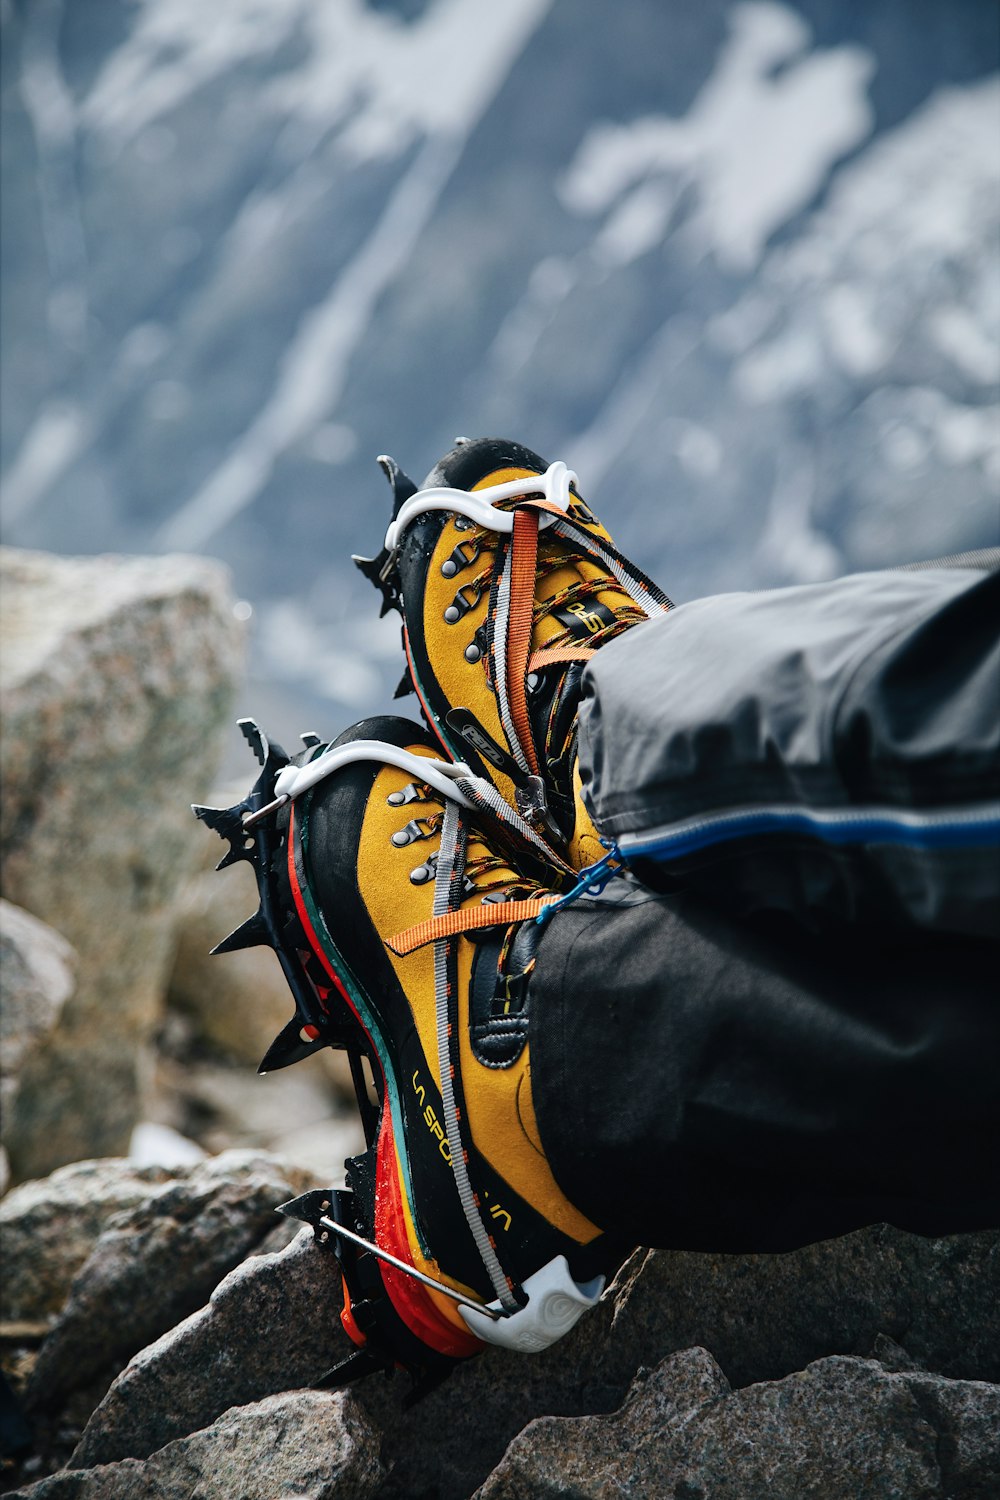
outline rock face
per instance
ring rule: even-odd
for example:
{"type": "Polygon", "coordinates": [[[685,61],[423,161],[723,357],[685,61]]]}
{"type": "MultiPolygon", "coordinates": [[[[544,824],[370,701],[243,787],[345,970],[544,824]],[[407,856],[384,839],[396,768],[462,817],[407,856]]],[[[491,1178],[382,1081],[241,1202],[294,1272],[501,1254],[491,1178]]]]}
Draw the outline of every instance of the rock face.
{"type": "Polygon", "coordinates": [[[708,1345],[734,1386],[783,1376],[828,1353],[868,1353],[878,1333],[889,1334],[924,1366],[957,1378],[1000,1381],[1000,1307],[995,1291],[1000,1282],[1000,1237],[994,1232],[928,1239],[880,1225],[779,1256],[717,1256],[677,1252],[649,1252],[636,1274],[621,1288],[615,1313],[615,1338],[632,1350],[642,1349],[647,1364],[690,1344],[708,1345]]]}
{"type": "Polygon", "coordinates": [[[33,1052],[55,1028],[75,986],[76,955],[68,943],[50,927],[6,900],[0,900],[0,1131],[15,1112],[21,1070],[33,1052]]]}
{"type": "Polygon", "coordinates": [[[144,1464],[131,1460],[84,1471],[66,1470],[19,1492],[32,1500],[192,1500],[274,1500],[280,1496],[298,1500],[366,1500],[376,1492],[382,1475],[376,1434],[353,1398],[341,1393],[294,1391],[268,1398],[254,1405],[229,1410],[210,1427],[166,1445],[144,1464]]]}
{"type": "Polygon", "coordinates": [[[232,1153],[182,1170],[137,1172],[120,1163],[86,1163],[14,1190],[3,1207],[6,1235],[15,1250],[10,1315],[47,1315],[73,1273],[71,1290],[28,1374],[8,1362],[35,1426],[37,1455],[20,1470],[23,1483],[65,1464],[31,1491],[34,1500],[172,1497],[186,1474],[190,1494],[253,1495],[259,1468],[263,1495],[351,1494],[465,1500],[480,1486],[483,1496],[708,1497],[838,1500],[992,1500],[1000,1484],[1000,1385],[995,1383],[1000,1324],[996,1293],[1000,1233],[926,1240],[880,1226],[787,1255],[742,1257],[636,1251],[599,1305],[557,1346],[529,1358],[489,1349],[412,1406],[407,1377],[373,1377],[352,1388],[350,1400],[304,1393],[352,1350],[339,1318],[343,1290],[336,1260],[303,1228],[292,1243],[271,1250],[273,1206],[302,1186],[270,1159],[232,1153]],[[341,1472],[340,1416],[333,1416],[325,1477],[310,1469],[328,1412],[347,1413],[375,1437],[355,1440],[369,1457],[341,1472]],[[73,1250],[57,1246],[58,1230],[80,1219],[73,1250]],[[32,1243],[39,1247],[39,1270],[28,1272],[32,1243]],[[211,1488],[216,1468],[231,1490],[211,1488]]]}
{"type": "Polygon", "coordinates": [[[0,1280],[0,1311],[4,1320],[36,1320],[57,1315],[66,1299],[73,1278],[85,1263],[99,1237],[115,1214],[147,1204],[162,1183],[179,1174],[160,1167],[135,1168],[128,1160],[81,1161],[60,1169],[46,1179],[25,1182],[10,1192],[0,1204],[0,1243],[3,1253],[4,1276],[0,1280]]]}
{"type": "Polygon", "coordinates": [[[996,1494],[1000,1479],[1000,1389],[918,1372],[889,1372],[877,1361],[838,1357],[824,1359],[785,1379],[732,1391],[719,1366],[704,1349],[693,1348],[674,1355],[636,1379],[621,1410],[609,1417],[540,1418],[522,1432],[477,1496],[489,1500],[574,1496],[576,1500],[609,1500],[641,1495],[669,1495],[689,1500],[742,1500],[765,1494],[772,1500],[880,1500],[886,1496],[939,1500],[996,1494]]]}
{"type": "Polygon", "coordinates": [[[41,1349],[25,1398],[29,1410],[57,1408],[69,1393],[110,1368],[112,1373],[137,1351],[202,1305],[223,1276],[241,1261],[275,1225],[275,1207],[303,1187],[272,1158],[247,1152],[227,1152],[158,1184],[149,1184],[144,1198],[114,1215],[73,1280],[67,1302],[41,1349]]]}
{"type": "MultiPolygon", "coordinates": [[[[995,1281],[996,1234],[927,1241],[881,1228],[781,1257],[707,1257],[641,1253],[625,1267],[609,1297],[564,1340],[539,1356],[516,1359],[494,1349],[461,1369],[441,1388],[406,1410],[407,1381],[373,1378],[356,1388],[358,1400],[382,1435],[382,1456],[390,1471],[382,1492],[386,1497],[428,1493],[464,1500],[500,1461],[511,1440],[539,1413],[610,1413],[621,1405],[639,1366],[655,1366],[694,1341],[692,1329],[713,1346],[718,1390],[795,1375],[817,1349],[848,1357],[851,1366],[876,1345],[885,1366],[932,1362],[974,1378],[959,1383],[974,1395],[996,1390],[975,1380],[992,1369],[998,1338],[995,1281]],[[904,1353],[885,1333],[905,1326],[913,1343],[904,1353]],[[682,1303],[679,1287],[690,1281],[689,1303],[682,1303]]],[[[303,1233],[285,1252],[240,1266],[219,1286],[209,1305],[131,1360],[92,1417],[72,1461],[80,1467],[147,1455],[193,1429],[210,1425],[229,1404],[253,1402],[290,1384],[308,1384],[350,1350],[336,1319],[341,1290],[335,1263],[303,1233]]]]}
{"type": "Polygon", "coordinates": [[[239,1266],[220,1283],[208,1304],[136,1356],[116,1380],[91,1419],[71,1460],[71,1467],[89,1467],[131,1457],[143,1457],[197,1429],[208,1426],[231,1405],[243,1405],[292,1387],[315,1383],[350,1347],[337,1319],[342,1299],[339,1271],[333,1257],[317,1252],[309,1230],[303,1230],[293,1243],[279,1254],[259,1256],[239,1266]]]}
{"type": "Polygon", "coordinates": [[[464,1499],[499,1460],[508,1442],[537,1413],[611,1412],[620,1405],[639,1366],[653,1367],[679,1349],[706,1344],[733,1387],[792,1375],[823,1354],[868,1355],[881,1332],[906,1345],[908,1356],[935,1370],[974,1381],[996,1379],[1000,1316],[996,1292],[1000,1236],[994,1233],[927,1240],[880,1226],[781,1256],[719,1256],[641,1251],[625,1266],[602,1304],[551,1350],[516,1362],[490,1350],[409,1411],[402,1410],[400,1385],[372,1380],[359,1387],[359,1398],[385,1433],[383,1457],[393,1465],[386,1493],[401,1496],[439,1486],[441,1495],[464,1499]]]}
{"type": "MultiPolygon", "coordinates": [[[[177,912],[177,943],[167,991],[168,1004],[196,1021],[198,1030],[208,1043],[241,1063],[256,1067],[292,1014],[294,1009],[287,983],[273,952],[252,948],[213,958],[210,950],[255,911],[259,900],[254,876],[248,865],[240,864],[218,875],[214,870],[195,875],[182,893],[177,912]]],[[[203,830],[204,851],[215,863],[224,850],[218,839],[203,830]]],[[[249,756],[246,785],[232,797],[242,796],[253,779],[249,756]]]]}
{"type": "Polygon", "coordinates": [[[911,7],[896,0],[669,3],[593,0],[385,0],[332,7],[230,0],[210,44],[183,0],[91,5],[4,6],[9,139],[32,141],[34,96],[18,87],[22,68],[60,79],[61,134],[5,160],[8,301],[1,355],[6,411],[0,438],[7,537],[28,546],[204,545],[232,559],[241,592],[255,602],[258,670],[301,697],[294,730],[385,711],[400,670],[397,626],[375,623],[375,596],[348,558],[381,545],[389,499],[372,459],[387,446],[417,481],[459,433],[508,435],[571,465],[620,546],[677,598],[811,579],[994,543],[999,467],[994,403],[997,374],[996,8],[976,0],[911,7]],[[51,257],[38,202],[50,203],[64,253],[51,257]]]}
{"type": "Polygon", "coordinates": [[[134,559],[69,559],[5,549],[0,556],[0,612],[3,807],[0,828],[4,895],[54,927],[78,953],[75,994],[65,1005],[59,1027],[27,1060],[7,1126],[7,1147],[15,1179],[37,1176],[80,1156],[121,1155],[138,1115],[143,1052],[155,1020],[170,950],[172,904],[195,859],[198,834],[187,804],[207,791],[214,769],[217,735],[228,712],[241,656],[240,634],[223,571],[215,564],[190,558],[134,559]]]}

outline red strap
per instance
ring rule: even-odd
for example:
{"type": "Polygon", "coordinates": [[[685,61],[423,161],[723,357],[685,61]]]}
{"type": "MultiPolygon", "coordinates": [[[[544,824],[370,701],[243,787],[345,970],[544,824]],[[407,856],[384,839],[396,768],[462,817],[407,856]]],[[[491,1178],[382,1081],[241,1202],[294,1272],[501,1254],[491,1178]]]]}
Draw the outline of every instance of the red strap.
{"type": "Polygon", "coordinates": [[[537,916],[546,907],[560,898],[550,895],[545,897],[498,903],[492,903],[467,910],[459,910],[432,917],[398,933],[386,941],[386,947],[399,956],[406,956],[430,942],[482,928],[501,925],[505,926],[537,916]]]}

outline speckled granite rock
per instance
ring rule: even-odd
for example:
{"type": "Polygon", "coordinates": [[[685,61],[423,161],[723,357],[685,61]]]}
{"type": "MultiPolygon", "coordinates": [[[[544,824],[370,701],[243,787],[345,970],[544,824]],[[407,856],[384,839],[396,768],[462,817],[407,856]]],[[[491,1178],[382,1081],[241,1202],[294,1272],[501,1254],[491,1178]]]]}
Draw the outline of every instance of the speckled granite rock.
{"type": "Polygon", "coordinates": [[[1000,1381],[1000,1233],[990,1231],[929,1240],[879,1224],[839,1239],[824,1241],[785,1255],[723,1256],[675,1252],[650,1252],[616,1299],[615,1336],[649,1365],[675,1349],[697,1344],[709,1348],[735,1386],[780,1377],[824,1355],[838,1353],[867,1354],[879,1332],[895,1338],[925,1367],[956,1378],[1000,1381]]]}
{"type": "Polygon", "coordinates": [[[522,1500],[523,1496],[603,1500],[662,1494],[685,1500],[738,1500],[767,1495],[769,1500],[883,1500],[970,1500],[994,1496],[1000,1483],[1000,1388],[983,1383],[951,1381],[932,1374],[888,1371],[877,1361],[838,1356],[821,1360],[784,1379],[733,1391],[706,1350],[690,1349],[669,1357],[653,1371],[639,1373],[621,1410],[608,1417],[539,1418],[513,1441],[503,1460],[477,1494],[483,1500],[522,1500]]]}
{"type": "Polygon", "coordinates": [[[714,1256],[669,1252],[638,1252],[623,1270],[610,1296],[559,1344],[537,1356],[514,1360],[492,1350],[454,1375],[448,1384],[408,1411],[401,1410],[405,1383],[372,1380],[359,1387],[359,1398],[385,1434],[383,1454],[391,1469],[385,1494],[402,1497],[434,1488],[448,1500],[462,1500],[485,1478],[515,1434],[537,1415],[611,1412],[620,1405],[639,1365],[652,1367],[679,1349],[706,1345],[734,1387],[781,1378],[828,1354],[868,1355],[880,1333],[906,1346],[909,1357],[933,1370],[968,1379],[994,1379],[1000,1347],[1000,1233],[987,1233],[926,1240],[879,1225],[782,1256],[714,1256]]]}
{"type": "Polygon", "coordinates": [[[376,1492],[382,1475],[376,1434],[350,1394],[292,1390],[254,1404],[228,1410],[208,1428],[166,1445],[144,1461],[128,1460],[91,1469],[62,1471],[18,1492],[26,1500],[171,1500],[279,1500],[366,1500],[376,1492]]]}
{"type": "Polygon", "coordinates": [[[54,1029],[75,987],[76,956],[70,945],[49,926],[7,900],[0,900],[0,1134],[15,1111],[20,1073],[33,1052],[54,1029]]]}
{"type": "Polygon", "coordinates": [[[215,1286],[274,1226],[276,1205],[294,1195],[304,1185],[277,1160],[260,1153],[233,1151],[207,1160],[150,1187],[144,1199],[114,1216],[74,1279],[66,1305],[42,1347],[25,1397],[29,1408],[52,1409],[70,1392],[107,1368],[119,1368],[130,1356],[205,1303],[215,1286]]]}
{"type": "MultiPolygon", "coordinates": [[[[818,1354],[868,1355],[880,1333],[883,1350],[905,1342],[904,1363],[945,1364],[970,1376],[991,1362],[997,1235],[976,1235],[929,1242],[883,1229],[874,1229],[782,1257],[637,1256],[625,1267],[614,1292],[561,1343],[537,1356],[517,1359],[494,1349],[455,1373],[447,1384],[410,1409],[403,1409],[408,1381],[374,1378],[357,1387],[357,1398],[383,1436],[383,1457],[389,1469],[385,1497],[435,1492],[446,1500],[461,1500],[485,1480],[517,1433],[540,1414],[610,1413],[620,1405],[639,1366],[651,1367],[701,1337],[734,1385],[790,1375],[818,1354]]],[[[302,1233],[290,1250],[239,1268],[217,1289],[210,1305],[137,1356],[119,1377],[90,1421],[73,1462],[83,1466],[146,1453],[214,1419],[226,1406],[254,1400],[293,1383],[308,1383],[349,1349],[337,1321],[341,1290],[336,1265],[302,1233]]]]}
{"type": "Polygon", "coordinates": [[[57,1314],[68,1295],[70,1284],[93,1250],[94,1245],[114,1215],[147,1203],[161,1184],[171,1177],[184,1177],[184,1170],[153,1166],[138,1168],[127,1160],[111,1158],[77,1162],[57,1170],[48,1177],[19,1184],[0,1203],[0,1236],[4,1273],[0,1280],[0,1314],[4,1320],[41,1320],[57,1314]]]}
{"type": "Polygon", "coordinates": [[[5,1132],[14,1179],[40,1176],[72,1159],[123,1153],[139,1111],[142,1053],[157,1016],[171,947],[173,902],[196,857],[198,834],[187,805],[209,787],[242,653],[226,577],[219,565],[195,558],[69,558],[5,549],[0,553],[0,642],[2,657],[0,770],[4,786],[0,838],[4,895],[62,933],[79,955],[76,990],[52,1036],[27,1061],[5,1132]]]}
{"type": "Polygon", "coordinates": [[[72,1458],[72,1467],[88,1467],[130,1457],[144,1457],[164,1445],[212,1422],[229,1407],[257,1401],[273,1393],[313,1383],[351,1349],[337,1317],[342,1303],[341,1281],[335,1259],[314,1247],[311,1231],[304,1229],[293,1243],[279,1254],[256,1256],[234,1269],[218,1286],[207,1305],[139,1353],[120,1374],[93,1415],[72,1458]]]}

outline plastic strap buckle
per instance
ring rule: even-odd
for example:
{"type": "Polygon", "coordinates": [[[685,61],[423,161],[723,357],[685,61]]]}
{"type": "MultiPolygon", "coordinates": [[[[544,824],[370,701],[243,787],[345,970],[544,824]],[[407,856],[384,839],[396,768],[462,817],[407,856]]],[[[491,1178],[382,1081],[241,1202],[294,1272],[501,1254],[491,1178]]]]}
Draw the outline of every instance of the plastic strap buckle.
{"type": "Polygon", "coordinates": [[[549,903],[535,919],[537,925],[545,925],[553,915],[586,893],[599,894],[613,877],[626,872],[618,845],[613,841],[601,840],[602,844],[608,849],[608,853],[595,863],[580,870],[577,884],[567,893],[554,902],[549,903]]]}
{"type": "Polygon", "coordinates": [[[529,1300],[517,1312],[504,1314],[498,1302],[493,1302],[483,1313],[473,1309],[467,1302],[460,1305],[458,1311],[470,1330],[485,1342],[525,1353],[538,1352],[548,1347],[566,1334],[586,1312],[596,1305],[603,1291],[606,1279],[602,1274],[585,1284],[574,1282],[565,1256],[559,1255],[523,1281],[523,1291],[529,1300]]]}

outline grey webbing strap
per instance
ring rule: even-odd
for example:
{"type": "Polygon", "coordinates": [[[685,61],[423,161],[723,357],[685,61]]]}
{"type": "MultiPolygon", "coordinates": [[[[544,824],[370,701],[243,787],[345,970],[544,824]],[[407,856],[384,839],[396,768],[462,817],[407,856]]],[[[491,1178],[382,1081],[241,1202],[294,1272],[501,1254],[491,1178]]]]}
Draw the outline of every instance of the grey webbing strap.
{"type": "MultiPolygon", "coordinates": [[[[436,1024],[442,1105],[455,1184],[466,1220],[496,1295],[504,1309],[515,1312],[520,1305],[514,1296],[478,1211],[466,1164],[455,1102],[448,1034],[448,975],[449,939],[438,939],[434,946],[436,1024]]],[[[449,801],[446,806],[435,880],[433,916],[441,916],[453,909],[456,885],[460,888],[464,856],[459,850],[459,810],[456,803],[449,801]]]]}

